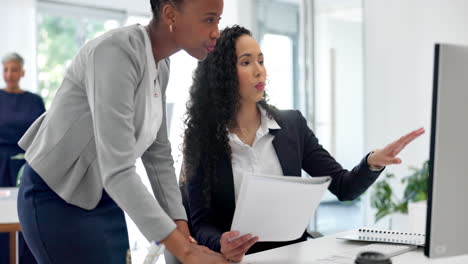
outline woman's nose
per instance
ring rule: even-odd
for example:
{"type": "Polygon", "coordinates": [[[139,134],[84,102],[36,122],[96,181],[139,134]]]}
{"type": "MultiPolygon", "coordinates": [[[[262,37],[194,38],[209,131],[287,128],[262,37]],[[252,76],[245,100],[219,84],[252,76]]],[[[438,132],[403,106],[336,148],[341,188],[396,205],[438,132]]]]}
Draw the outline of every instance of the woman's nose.
{"type": "Polygon", "coordinates": [[[220,34],[218,26],[216,26],[215,31],[214,29],[211,33],[211,38],[216,39],[218,39],[220,35],[220,34]]]}
{"type": "Polygon", "coordinates": [[[261,65],[258,63],[256,63],[256,72],[255,76],[257,77],[261,77],[263,73],[262,69],[262,65],[261,65]]]}

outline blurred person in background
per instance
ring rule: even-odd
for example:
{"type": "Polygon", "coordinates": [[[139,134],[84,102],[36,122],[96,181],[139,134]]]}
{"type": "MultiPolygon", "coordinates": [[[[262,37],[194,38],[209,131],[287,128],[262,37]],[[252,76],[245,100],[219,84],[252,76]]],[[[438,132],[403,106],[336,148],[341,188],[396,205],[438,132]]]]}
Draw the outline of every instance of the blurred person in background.
{"type": "MultiPolygon", "coordinates": [[[[40,96],[24,90],[20,86],[20,79],[25,76],[24,65],[24,60],[18,53],[8,53],[1,60],[3,67],[3,78],[7,87],[0,89],[0,187],[13,187],[17,186],[19,170],[25,164],[24,155],[24,151],[19,147],[17,143],[32,123],[45,111],[44,102],[40,96]]],[[[19,263],[23,264],[37,263],[27,247],[21,234],[20,233],[18,242],[19,246],[19,263]]],[[[7,233],[0,233],[0,264],[5,264],[9,263],[9,241],[7,233]]]]}

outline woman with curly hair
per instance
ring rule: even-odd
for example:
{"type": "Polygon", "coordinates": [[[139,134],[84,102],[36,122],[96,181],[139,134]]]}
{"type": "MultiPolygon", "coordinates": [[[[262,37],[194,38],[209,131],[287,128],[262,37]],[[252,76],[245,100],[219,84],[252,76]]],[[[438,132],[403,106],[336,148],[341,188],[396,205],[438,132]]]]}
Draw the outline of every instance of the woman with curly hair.
{"type": "Polygon", "coordinates": [[[186,129],[184,137],[184,156],[183,181],[186,187],[192,231],[199,243],[223,254],[231,261],[239,262],[246,253],[253,253],[306,240],[306,233],[297,240],[281,242],[256,242],[258,238],[248,234],[234,240],[229,240],[239,235],[238,231],[230,230],[239,188],[244,173],[254,173],[278,175],[300,176],[302,169],[312,176],[330,175],[333,179],[328,189],[341,200],[353,200],[365,191],[378,177],[386,165],[397,164],[402,161],[396,156],[407,144],[424,132],[423,128],[414,131],[381,149],[373,151],[366,155],[359,164],[350,171],[344,169],[320,144],[301,113],[295,110],[280,111],[266,102],[265,90],[266,72],[263,55],[258,44],[247,29],[239,26],[234,26],[223,30],[214,50],[205,60],[200,62],[194,74],[194,81],[190,91],[190,99],[187,105],[186,129]]]}

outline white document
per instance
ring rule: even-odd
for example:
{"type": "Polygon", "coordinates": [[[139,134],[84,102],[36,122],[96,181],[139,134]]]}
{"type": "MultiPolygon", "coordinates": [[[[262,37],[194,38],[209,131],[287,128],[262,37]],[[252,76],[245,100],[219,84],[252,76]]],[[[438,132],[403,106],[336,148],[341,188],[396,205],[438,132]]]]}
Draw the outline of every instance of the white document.
{"type": "Polygon", "coordinates": [[[287,241],[297,239],[302,236],[322,197],[331,182],[331,178],[327,176],[323,177],[305,178],[289,176],[275,176],[252,174],[245,174],[240,189],[231,228],[232,231],[240,231],[240,236],[251,233],[254,236],[258,236],[259,241],[287,241]]]}

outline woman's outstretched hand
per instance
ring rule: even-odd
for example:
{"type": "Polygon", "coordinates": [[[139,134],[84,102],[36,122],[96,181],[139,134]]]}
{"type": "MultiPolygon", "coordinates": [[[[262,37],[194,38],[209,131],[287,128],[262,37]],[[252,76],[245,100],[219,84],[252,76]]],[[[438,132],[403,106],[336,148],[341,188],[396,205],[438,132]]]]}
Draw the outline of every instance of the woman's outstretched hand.
{"type": "Polygon", "coordinates": [[[400,164],[402,160],[396,156],[408,145],[408,144],[421,135],[425,133],[425,128],[420,128],[405,135],[381,149],[378,149],[371,153],[368,158],[368,165],[372,167],[384,167],[388,165],[395,164],[400,164]]]}

